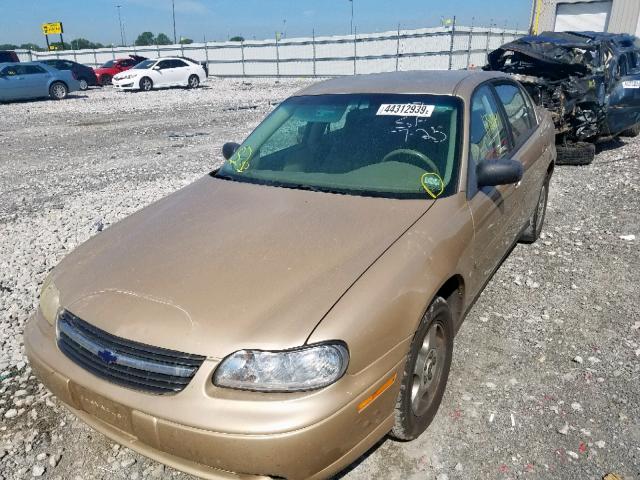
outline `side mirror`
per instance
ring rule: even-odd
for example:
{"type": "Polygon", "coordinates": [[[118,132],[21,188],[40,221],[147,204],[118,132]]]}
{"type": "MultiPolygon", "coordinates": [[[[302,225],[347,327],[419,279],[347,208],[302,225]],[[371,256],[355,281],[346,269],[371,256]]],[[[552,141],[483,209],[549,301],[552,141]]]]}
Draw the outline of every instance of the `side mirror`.
{"type": "Polygon", "coordinates": [[[222,150],[223,157],[227,160],[229,160],[240,146],[238,143],[232,142],[228,142],[223,145],[222,150]]]}
{"type": "Polygon", "coordinates": [[[152,67],[153,70],[160,70],[160,68],[157,64],[156,66],[152,67]]]}
{"type": "Polygon", "coordinates": [[[486,160],[481,162],[477,167],[477,178],[479,187],[512,184],[519,182],[522,178],[524,171],[522,164],[518,161],[510,159],[499,159],[497,160],[486,160]]]}

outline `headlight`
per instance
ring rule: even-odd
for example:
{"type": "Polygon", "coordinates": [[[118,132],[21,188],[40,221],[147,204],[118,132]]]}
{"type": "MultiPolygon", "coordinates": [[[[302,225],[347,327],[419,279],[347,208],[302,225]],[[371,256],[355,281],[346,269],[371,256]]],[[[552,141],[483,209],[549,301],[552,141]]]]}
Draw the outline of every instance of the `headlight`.
{"type": "Polygon", "coordinates": [[[44,317],[50,324],[54,324],[60,304],[59,299],[59,292],[52,280],[51,275],[49,275],[45,280],[42,286],[40,297],[40,309],[44,317]]]}
{"type": "Polygon", "coordinates": [[[349,360],[349,354],[346,346],[341,343],[323,343],[292,350],[278,351],[243,350],[238,351],[225,358],[216,369],[213,379],[214,384],[218,386],[246,390],[269,392],[280,392],[303,391],[317,389],[330,385],[342,377],[347,368],[349,360]]]}

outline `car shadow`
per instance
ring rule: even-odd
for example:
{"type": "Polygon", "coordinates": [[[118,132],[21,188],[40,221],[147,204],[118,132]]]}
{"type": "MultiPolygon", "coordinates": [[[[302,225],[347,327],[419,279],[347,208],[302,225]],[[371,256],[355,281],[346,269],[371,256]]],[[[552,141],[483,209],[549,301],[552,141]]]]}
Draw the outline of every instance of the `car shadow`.
{"type": "Polygon", "coordinates": [[[600,143],[596,143],[596,154],[603,152],[616,149],[622,147],[628,143],[618,137],[616,137],[611,139],[604,141],[600,143]]]}
{"type": "MultiPolygon", "coordinates": [[[[3,102],[5,104],[18,104],[39,103],[52,101],[52,99],[47,97],[32,99],[24,99],[14,100],[3,102]]],[[[59,101],[74,100],[87,99],[89,95],[81,94],[77,94],[70,94],[64,99],[59,101]]]]}
{"type": "Polygon", "coordinates": [[[380,440],[375,444],[366,452],[344,469],[334,476],[329,479],[332,480],[339,480],[343,478],[350,473],[367,459],[371,455],[377,450],[385,443],[391,440],[388,435],[380,440]]]}

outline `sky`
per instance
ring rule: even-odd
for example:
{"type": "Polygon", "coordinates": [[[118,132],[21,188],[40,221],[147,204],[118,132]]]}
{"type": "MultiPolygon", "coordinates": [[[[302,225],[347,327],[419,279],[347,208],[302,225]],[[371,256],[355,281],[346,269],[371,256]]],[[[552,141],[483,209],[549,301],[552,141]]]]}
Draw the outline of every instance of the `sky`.
{"type": "MultiPolygon", "coordinates": [[[[349,34],[352,3],[348,0],[175,0],[176,31],[178,39],[182,36],[198,41],[226,40],[229,36],[240,35],[248,39],[272,38],[276,31],[283,31],[286,37],[309,36],[314,28],[317,35],[349,34]]],[[[173,38],[172,0],[0,0],[0,44],[45,43],[40,27],[41,23],[63,21],[66,42],[81,36],[95,42],[120,44],[120,35],[117,5],[121,5],[120,9],[127,43],[131,44],[142,31],[163,32],[173,38]]],[[[439,25],[441,19],[456,16],[457,24],[468,25],[473,21],[475,25],[488,26],[491,22],[499,27],[516,28],[528,28],[532,0],[353,0],[355,25],[358,32],[376,32],[396,29],[399,22],[403,28],[419,28],[439,25]]]]}

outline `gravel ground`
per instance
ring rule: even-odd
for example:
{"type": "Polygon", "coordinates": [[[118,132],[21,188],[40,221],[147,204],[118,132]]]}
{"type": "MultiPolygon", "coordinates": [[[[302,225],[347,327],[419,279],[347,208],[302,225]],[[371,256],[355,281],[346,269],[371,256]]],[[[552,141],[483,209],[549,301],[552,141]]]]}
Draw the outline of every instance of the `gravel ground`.
{"type": "MultiPolygon", "coordinates": [[[[457,336],[449,385],[441,409],[429,430],[413,443],[385,440],[339,476],[345,479],[430,479],[515,478],[598,479],[612,471],[627,479],[640,478],[640,284],[639,239],[640,137],[604,144],[593,165],[586,167],[558,167],[553,178],[544,237],[533,246],[518,246],[493,278],[457,336]]],[[[276,103],[306,83],[301,81],[252,80],[248,82],[219,79],[196,91],[177,90],[128,94],[106,89],[77,94],[62,102],[42,101],[0,105],[0,398],[0,479],[86,479],[191,478],[117,446],[76,420],[33,378],[23,353],[22,334],[25,321],[36,307],[38,288],[49,270],[77,245],[114,222],[205,174],[221,161],[220,147],[227,140],[241,140],[276,103]]]]}

